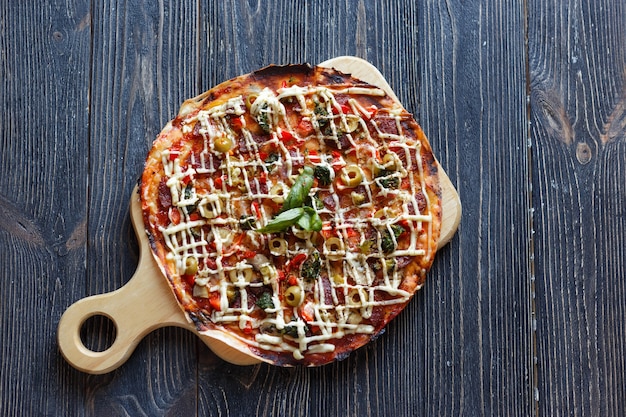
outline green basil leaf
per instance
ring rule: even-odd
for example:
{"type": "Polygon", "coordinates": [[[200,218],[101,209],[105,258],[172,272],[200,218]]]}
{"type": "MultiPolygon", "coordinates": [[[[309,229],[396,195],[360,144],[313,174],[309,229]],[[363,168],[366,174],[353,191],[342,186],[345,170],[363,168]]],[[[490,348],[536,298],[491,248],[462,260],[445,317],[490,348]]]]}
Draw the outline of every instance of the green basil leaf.
{"type": "Polygon", "coordinates": [[[288,210],[302,206],[314,182],[314,172],[311,167],[305,166],[302,172],[296,180],[284,202],[282,207],[282,211],[288,210]]]}
{"type": "Polygon", "coordinates": [[[312,231],[319,231],[322,229],[323,223],[318,213],[316,212],[312,215],[310,229],[312,231]]]}
{"type": "Polygon", "coordinates": [[[285,230],[296,223],[303,214],[305,210],[301,207],[297,207],[283,212],[267,223],[265,227],[256,230],[257,232],[262,233],[275,233],[280,232],[285,230]]]}
{"type": "Polygon", "coordinates": [[[297,220],[297,225],[301,228],[306,231],[309,231],[311,226],[311,215],[307,212],[305,211],[301,217],[297,220]]]}
{"type": "Polygon", "coordinates": [[[318,213],[311,207],[305,206],[304,209],[304,213],[303,217],[308,216],[307,223],[307,228],[303,227],[298,221],[298,223],[304,230],[311,231],[321,231],[323,223],[318,213]]]}

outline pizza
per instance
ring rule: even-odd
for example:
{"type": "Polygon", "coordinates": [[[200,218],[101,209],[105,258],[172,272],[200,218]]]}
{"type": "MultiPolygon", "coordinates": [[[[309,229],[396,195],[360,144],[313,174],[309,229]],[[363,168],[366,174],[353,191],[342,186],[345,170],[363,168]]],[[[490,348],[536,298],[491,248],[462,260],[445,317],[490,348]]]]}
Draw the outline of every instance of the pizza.
{"type": "Polygon", "coordinates": [[[160,132],[148,154],[140,184],[140,197],[145,226],[154,256],[182,308],[199,333],[223,334],[227,342],[271,364],[317,366],[344,358],[382,333],[387,323],[399,314],[423,283],[435,256],[441,222],[441,193],[437,164],[425,135],[410,113],[381,89],[336,70],[306,65],[270,66],[223,83],[183,104],[178,115],[160,132]]]}

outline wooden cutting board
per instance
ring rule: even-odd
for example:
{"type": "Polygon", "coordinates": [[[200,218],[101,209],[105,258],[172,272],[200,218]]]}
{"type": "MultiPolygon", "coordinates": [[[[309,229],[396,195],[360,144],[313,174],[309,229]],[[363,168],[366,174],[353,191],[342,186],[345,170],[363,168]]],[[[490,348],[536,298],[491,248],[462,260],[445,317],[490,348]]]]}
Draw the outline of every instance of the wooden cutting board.
{"type": "MultiPolygon", "coordinates": [[[[258,363],[262,360],[246,351],[245,347],[236,348],[234,343],[219,332],[207,334],[199,334],[193,324],[188,322],[173,293],[152,255],[144,227],[138,193],[136,188],[133,192],[130,206],[132,222],[137,235],[140,249],[139,263],[136,272],[127,284],[115,291],[82,299],[70,306],[61,317],[58,328],[58,342],[61,353],[70,364],[81,371],[93,374],[100,374],[112,371],[125,362],[145,335],[160,327],[175,326],[187,329],[197,334],[213,352],[226,361],[240,365],[249,365],[258,363]],[[96,315],[106,316],[116,325],[116,337],[113,343],[107,350],[100,352],[91,351],[85,347],[80,337],[80,330],[86,319],[96,315]]],[[[358,58],[346,56],[332,59],[319,64],[325,67],[331,67],[380,87],[397,100],[396,96],[380,72],[368,62],[358,58]]],[[[457,193],[444,170],[440,167],[442,190],[443,219],[439,247],[448,243],[456,231],[461,217],[461,204],[457,193]]]]}

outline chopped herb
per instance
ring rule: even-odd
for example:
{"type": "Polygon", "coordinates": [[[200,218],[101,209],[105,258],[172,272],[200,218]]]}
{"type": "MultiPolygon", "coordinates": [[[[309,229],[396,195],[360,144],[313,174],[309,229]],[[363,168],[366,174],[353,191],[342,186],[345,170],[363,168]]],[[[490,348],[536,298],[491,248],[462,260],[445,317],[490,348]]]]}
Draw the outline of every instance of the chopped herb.
{"type": "Polygon", "coordinates": [[[275,325],[275,324],[264,323],[258,328],[262,332],[260,333],[275,335],[279,333],[275,325]]]}
{"type": "Polygon", "coordinates": [[[377,260],[373,263],[372,267],[375,273],[385,270],[388,274],[393,274],[394,268],[395,270],[396,263],[395,259],[391,258],[392,259],[383,259],[385,258],[377,260]]]}
{"type": "Polygon", "coordinates": [[[385,262],[385,268],[387,272],[387,273],[391,274],[395,270],[396,264],[396,260],[392,258],[391,259],[387,259],[383,262],[385,262]]]}
{"type": "Polygon", "coordinates": [[[401,226],[393,224],[391,227],[393,234],[392,238],[391,232],[387,229],[383,232],[381,240],[381,248],[384,253],[388,253],[393,252],[396,248],[395,242],[401,234],[405,232],[405,229],[401,226]]]}
{"type": "Polygon", "coordinates": [[[314,169],[314,177],[319,180],[318,181],[319,185],[323,186],[327,186],[331,184],[331,177],[330,170],[326,167],[321,165],[317,165],[314,169]]]}
{"type": "Polygon", "coordinates": [[[328,112],[326,108],[322,103],[316,102],[315,105],[314,113],[318,116],[324,117],[328,116],[328,112]]]}
{"type": "Polygon", "coordinates": [[[325,106],[320,103],[316,103],[315,106],[314,112],[317,117],[317,121],[320,129],[324,135],[329,135],[333,132],[330,126],[328,115],[328,112],[325,106]]]}
{"type": "Polygon", "coordinates": [[[261,294],[261,296],[257,299],[256,304],[259,308],[260,308],[264,310],[274,308],[274,306],[271,293],[269,292],[265,292],[261,294]]]}
{"type": "Polygon", "coordinates": [[[271,129],[267,110],[269,106],[266,102],[261,108],[258,115],[257,114],[256,119],[259,125],[265,133],[269,133],[271,129]]]}
{"type": "Polygon", "coordinates": [[[320,276],[321,264],[320,256],[318,251],[314,251],[303,263],[301,269],[301,274],[304,279],[311,281],[316,279],[320,276]]]}
{"type": "Polygon", "coordinates": [[[395,173],[393,171],[382,169],[376,177],[379,178],[379,182],[382,187],[390,189],[395,189],[399,187],[400,183],[400,179],[395,176],[391,176],[395,173]]]}
{"type": "Polygon", "coordinates": [[[282,334],[287,335],[291,337],[296,338],[298,337],[298,327],[294,325],[287,325],[289,326],[285,326],[282,331],[282,334]]]}
{"type": "MultiPolygon", "coordinates": [[[[283,335],[286,335],[294,338],[298,338],[299,334],[298,333],[298,326],[294,323],[296,323],[296,319],[293,319],[289,322],[295,324],[290,324],[287,325],[282,329],[278,331],[283,335]]],[[[303,329],[306,334],[309,331],[308,326],[305,325],[307,324],[303,324],[303,329]]]]}
{"type": "Polygon", "coordinates": [[[395,224],[391,226],[392,229],[395,237],[398,238],[401,234],[405,232],[406,230],[404,227],[396,224],[395,224]]]}
{"type": "Polygon", "coordinates": [[[256,226],[256,220],[254,216],[250,216],[242,215],[239,220],[241,229],[244,230],[251,230],[255,228],[256,226]]]}
{"type": "MultiPolygon", "coordinates": [[[[191,182],[186,185],[183,191],[183,196],[184,200],[188,200],[192,198],[193,196],[193,186],[191,182]]],[[[189,215],[196,211],[197,207],[197,203],[193,204],[184,206],[184,209],[187,215],[189,215]]]]}
{"type": "Polygon", "coordinates": [[[369,254],[371,250],[372,244],[373,244],[372,240],[365,240],[359,247],[361,253],[365,254],[369,254]]]}
{"type": "Polygon", "coordinates": [[[399,185],[399,178],[395,177],[393,177],[389,178],[381,179],[380,182],[381,186],[388,189],[397,189],[399,185]]]}
{"type": "Polygon", "coordinates": [[[186,199],[186,200],[191,198],[193,193],[193,186],[191,182],[189,182],[185,188],[184,191],[184,199],[186,199]]]}
{"type": "Polygon", "coordinates": [[[266,165],[270,165],[272,167],[269,167],[270,170],[274,168],[275,163],[280,160],[280,154],[273,152],[268,155],[264,162],[266,165]]]}

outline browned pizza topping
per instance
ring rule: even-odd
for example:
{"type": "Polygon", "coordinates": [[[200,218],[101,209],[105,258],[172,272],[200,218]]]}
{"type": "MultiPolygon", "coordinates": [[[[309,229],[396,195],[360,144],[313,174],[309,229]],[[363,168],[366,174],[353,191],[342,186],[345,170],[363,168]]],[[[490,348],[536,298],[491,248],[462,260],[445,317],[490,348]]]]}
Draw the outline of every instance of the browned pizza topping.
{"type": "Polygon", "coordinates": [[[249,345],[255,353],[275,363],[322,364],[345,354],[375,336],[402,308],[421,284],[434,255],[441,213],[437,177],[430,174],[433,161],[427,141],[412,116],[379,89],[333,71],[333,84],[316,84],[311,72],[294,70],[292,76],[265,71],[249,78],[243,88],[235,81],[227,94],[218,85],[208,101],[187,108],[158,138],[148,160],[142,186],[142,198],[147,228],[155,247],[155,252],[174,288],[180,303],[201,330],[219,326],[249,345]]]}

